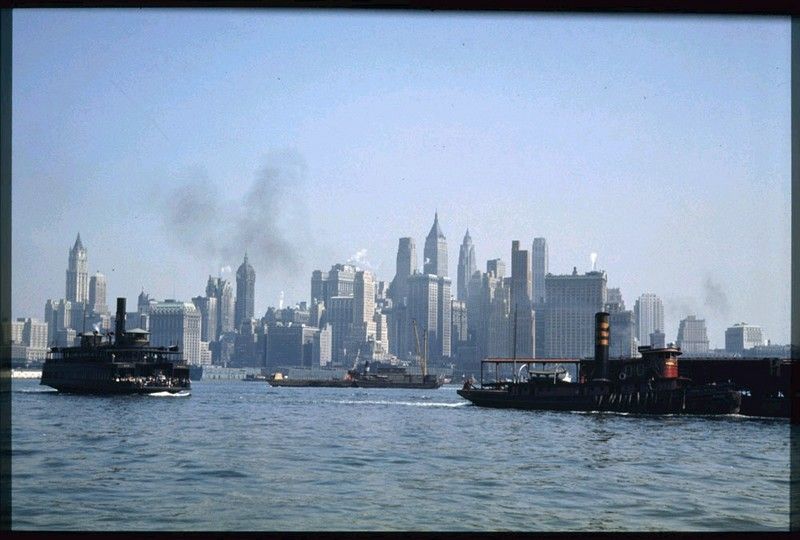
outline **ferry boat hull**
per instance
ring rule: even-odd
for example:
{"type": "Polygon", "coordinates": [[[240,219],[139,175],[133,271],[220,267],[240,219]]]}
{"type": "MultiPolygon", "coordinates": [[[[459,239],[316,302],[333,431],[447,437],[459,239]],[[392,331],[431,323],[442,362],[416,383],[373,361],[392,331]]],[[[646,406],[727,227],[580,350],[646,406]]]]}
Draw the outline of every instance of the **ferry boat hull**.
{"type": "Polygon", "coordinates": [[[125,331],[125,298],[117,298],[117,318],[113,344],[110,333],[105,337],[96,332],[81,334],[79,346],[51,348],[42,369],[41,385],[49,386],[61,392],[88,394],[148,394],[165,392],[174,393],[190,390],[190,367],[181,362],[178,347],[152,347],[149,343],[149,332],[139,329],[125,331]]]}
{"type": "Polygon", "coordinates": [[[100,364],[87,362],[83,363],[58,364],[48,363],[44,366],[40,384],[53,388],[61,392],[88,394],[147,394],[165,392],[176,393],[190,390],[190,382],[188,376],[188,368],[183,368],[187,373],[181,373],[181,368],[168,365],[151,367],[144,369],[140,365],[138,370],[134,367],[124,364],[100,364]],[[139,376],[124,376],[131,370],[138,372],[139,376]],[[156,371],[170,374],[163,377],[155,375],[156,371]]]}

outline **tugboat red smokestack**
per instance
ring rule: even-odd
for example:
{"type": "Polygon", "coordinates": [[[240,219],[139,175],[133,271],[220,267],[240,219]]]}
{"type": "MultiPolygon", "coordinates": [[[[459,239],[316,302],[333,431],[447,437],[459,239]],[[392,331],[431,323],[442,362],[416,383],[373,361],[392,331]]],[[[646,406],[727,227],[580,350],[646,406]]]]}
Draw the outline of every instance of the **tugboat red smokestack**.
{"type": "Polygon", "coordinates": [[[609,313],[605,312],[598,312],[595,316],[595,378],[602,379],[608,379],[609,373],[609,336],[610,332],[609,319],[609,313]]]}
{"type": "Polygon", "coordinates": [[[119,343],[122,341],[125,331],[126,302],[126,298],[117,298],[116,320],[115,327],[116,342],[119,343]]]}

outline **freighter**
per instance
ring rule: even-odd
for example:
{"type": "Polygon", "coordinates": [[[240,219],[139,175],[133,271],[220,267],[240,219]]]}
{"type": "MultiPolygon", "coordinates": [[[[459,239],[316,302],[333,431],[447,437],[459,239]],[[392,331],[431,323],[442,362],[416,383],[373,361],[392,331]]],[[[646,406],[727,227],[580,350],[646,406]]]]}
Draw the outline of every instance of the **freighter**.
{"type": "Polygon", "coordinates": [[[94,394],[147,394],[164,392],[175,393],[190,390],[189,367],[182,362],[181,355],[177,347],[151,347],[149,341],[149,332],[139,329],[125,331],[125,298],[117,298],[117,307],[115,332],[102,335],[96,332],[81,334],[79,346],[51,348],[43,367],[41,383],[63,392],[94,394]]]}
{"type": "Polygon", "coordinates": [[[615,362],[612,369],[608,356],[609,314],[602,311],[595,316],[595,356],[593,361],[566,359],[488,359],[481,362],[481,388],[475,388],[468,380],[457,393],[478,406],[531,409],[574,411],[608,411],[655,414],[696,414],[713,415],[738,413],[741,405],[741,393],[728,384],[693,384],[691,379],[678,375],[678,356],[682,353],[678,347],[653,348],[638,347],[642,357],[615,362]],[[521,367],[512,380],[502,380],[496,375],[494,381],[483,384],[483,365],[494,364],[496,374],[498,366],[512,363],[521,367]],[[565,364],[577,365],[578,380],[574,382],[569,379],[565,364]],[[530,368],[535,362],[553,365],[556,369],[536,371],[530,368]]]}

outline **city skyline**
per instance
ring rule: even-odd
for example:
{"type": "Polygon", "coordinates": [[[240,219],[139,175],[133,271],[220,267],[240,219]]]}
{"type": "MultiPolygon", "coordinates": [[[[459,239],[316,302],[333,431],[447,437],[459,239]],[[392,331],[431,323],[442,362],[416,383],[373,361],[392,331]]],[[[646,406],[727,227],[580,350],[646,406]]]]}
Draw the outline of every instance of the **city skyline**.
{"type": "MultiPolygon", "coordinates": [[[[399,237],[412,237],[421,256],[434,211],[449,245],[448,275],[456,287],[456,247],[468,228],[482,269],[494,257],[511,267],[511,240],[530,250],[534,237],[546,237],[551,274],[589,271],[591,252],[630,308],[642,293],[653,292],[663,300],[666,340],[674,341],[680,320],[691,314],[706,321],[711,347],[724,347],[724,329],[742,320],[762,327],[773,342],[789,342],[789,275],[788,22],[763,19],[660,19],[656,17],[445,16],[429,18],[405,15],[88,13],[80,10],[68,13],[21,12],[14,25],[13,317],[41,317],[45,300],[63,297],[64,257],[77,232],[88,250],[88,275],[104,274],[107,298],[135,297],[143,286],[153,298],[191,300],[222,267],[236,268],[246,249],[257,274],[255,313],[258,317],[284,293],[287,305],[307,300],[310,271],[348,260],[391,282],[399,237]],[[321,58],[312,61],[301,44],[311,35],[321,38],[321,58]],[[505,46],[492,42],[498,25],[510,36],[505,46]],[[191,29],[170,37],[178,20],[191,21],[191,29]],[[202,43],[203,33],[218,36],[217,44],[202,43]],[[270,52],[277,41],[286,44],[286,53],[270,52]],[[439,55],[419,56],[434,43],[439,55]],[[235,58],[223,53],[226,46],[238,51],[235,58]],[[324,86],[326,99],[313,103],[324,86]]],[[[233,283],[233,271],[221,275],[233,283]]]]}

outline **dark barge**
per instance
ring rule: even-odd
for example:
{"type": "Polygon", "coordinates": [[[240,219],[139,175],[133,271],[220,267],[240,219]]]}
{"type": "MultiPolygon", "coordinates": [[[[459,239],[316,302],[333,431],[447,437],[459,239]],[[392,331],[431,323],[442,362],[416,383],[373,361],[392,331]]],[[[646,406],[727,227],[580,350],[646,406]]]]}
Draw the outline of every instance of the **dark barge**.
{"type": "Polygon", "coordinates": [[[82,333],[79,346],[51,348],[42,370],[41,384],[54,388],[62,392],[90,394],[148,394],[164,392],[175,393],[190,390],[190,368],[182,362],[178,347],[151,347],[149,343],[149,333],[139,328],[125,332],[125,298],[117,298],[116,332],[105,335],[82,333]]]}
{"type": "Polygon", "coordinates": [[[348,370],[344,378],[312,379],[290,379],[277,373],[268,379],[269,386],[316,387],[382,388],[431,389],[436,389],[442,386],[444,378],[431,374],[418,374],[408,373],[405,368],[397,366],[372,365],[367,361],[362,370],[354,369],[348,370]]]}
{"type": "Polygon", "coordinates": [[[686,377],[699,384],[729,382],[743,392],[740,413],[746,415],[789,418],[791,414],[792,379],[798,381],[798,374],[792,375],[793,361],[787,358],[711,358],[698,357],[682,360],[679,367],[679,374],[686,377]]]}
{"type": "Polygon", "coordinates": [[[596,315],[595,356],[594,361],[588,362],[577,359],[488,359],[481,362],[481,387],[475,389],[468,381],[458,394],[479,406],[547,410],[578,411],[607,411],[652,414],[696,414],[713,415],[738,413],[741,405],[741,393],[730,383],[695,384],[689,378],[679,376],[678,359],[680,349],[673,347],[662,348],[640,347],[642,358],[633,358],[611,364],[608,357],[609,314],[601,312],[596,315]],[[484,365],[493,363],[497,374],[499,365],[513,364],[521,366],[511,380],[502,380],[496,375],[494,382],[484,383],[484,365]],[[571,382],[563,365],[573,364],[577,369],[578,381],[571,382]],[[536,363],[554,366],[556,369],[536,371],[530,367],[536,363]],[[523,378],[522,370],[527,369],[527,376],[523,378]]]}

